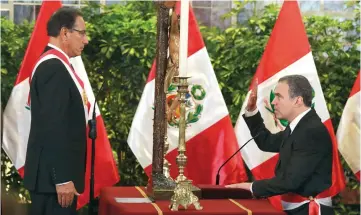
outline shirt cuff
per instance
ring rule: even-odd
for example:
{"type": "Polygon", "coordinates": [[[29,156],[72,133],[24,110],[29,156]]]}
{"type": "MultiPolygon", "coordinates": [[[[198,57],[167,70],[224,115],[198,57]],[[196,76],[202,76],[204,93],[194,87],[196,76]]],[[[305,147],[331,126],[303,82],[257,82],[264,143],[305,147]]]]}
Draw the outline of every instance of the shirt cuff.
{"type": "Polygon", "coordinates": [[[251,117],[257,114],[258,112],[258,108],[256,108],[256,109],[250,112],[250,111],[245,110],[245,117],[251,117]]]}
{"type": "Polygon", "coordinates": [[[70,181],[66,182],[57,184],[55,185],[62,185],[70,183],[72,181],[70,181]]]}

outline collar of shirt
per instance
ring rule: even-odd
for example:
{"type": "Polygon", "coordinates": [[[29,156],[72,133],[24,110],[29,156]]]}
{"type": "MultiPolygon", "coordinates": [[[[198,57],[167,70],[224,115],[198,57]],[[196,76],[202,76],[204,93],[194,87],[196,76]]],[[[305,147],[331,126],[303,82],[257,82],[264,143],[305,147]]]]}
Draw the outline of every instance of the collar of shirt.
{"type": "Polygon", "coordinates": [[[310,107],[309,109],[308,109],[297,116],[290,124],[291,134],[299,122],[311,109],[310,107]]]}
{"type": "Polygon", "coordinates": [[[65,55],[69,63],[70,63],[70,59],[68,55],[58,47],[50,43],[48,43],[47,46],[48,46],[59,51],[60,52],[65,55]]]}

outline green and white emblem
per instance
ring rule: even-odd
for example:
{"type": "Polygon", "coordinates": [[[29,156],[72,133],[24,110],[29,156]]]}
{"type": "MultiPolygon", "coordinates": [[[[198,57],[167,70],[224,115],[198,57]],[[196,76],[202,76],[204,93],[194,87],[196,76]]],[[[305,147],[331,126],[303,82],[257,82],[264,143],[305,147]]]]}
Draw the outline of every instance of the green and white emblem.
{"type": "MultiPolygon", "coordinates": [[[[186,124],[188,125],[197,122],[201,117],[203,109],[203,102],[206,96],[206,92],[202,86],[200,85],[194,84],[196,85],[190,85],[188,89],[189,89],[189,91],[186,95],[186,124]]],[[[176,101],[177,99],[177,87],[173,84],[171,84],[168,89],[168,91],[166,97],[167,106],[172,107],[176,101]]],[[[168,120],[168,124],[173,127],[178,127],[179,125],[180,113],[180,107],[179,103],[176,103],[176,107],[174,109],[172,113],[173,113],[170,120],[168,120]]]]}

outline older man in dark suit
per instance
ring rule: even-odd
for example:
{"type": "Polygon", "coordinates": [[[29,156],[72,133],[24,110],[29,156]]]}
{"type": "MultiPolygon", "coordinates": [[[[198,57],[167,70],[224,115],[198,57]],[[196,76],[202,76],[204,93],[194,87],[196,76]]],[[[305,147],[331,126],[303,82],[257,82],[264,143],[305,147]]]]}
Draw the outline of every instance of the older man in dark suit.
{"type": "MultiPolygon", "coordinates": [[[[289,123],[285,130],[274,134],[271,133],[265,126],[262,118],[256,107],[257,95],[257,84],[254,85],[247,105],[246,112],[243,116],[251,132],[252,136],[259,134],[255,139],[256,143],[261,150],[269,152],[279,152],[279,159],[275,169],[275,177],[268,179],[255,181],[252,183],[244,183],[229,185],[227,187],[236,187],[246,189],[251,191],[255,197],[263,198],[283,194],[282,199],[287,200],[292,199],[298,202],[303,201],[304,204],[288,204],[283,200],[283,206],[287,214],[298,215],[308,215],[311,210],[315,209],[314,199],[317,195],[331,186],[332,182],[332,142],[328,131],[315,111],[311,106],[312,102],[312,88],[308,80],[304,77],[300,75],[290,75],[280,79],[275,89],[275,97],[272,103],[275,109],[275,114],[278,119],[286,119],[289,123]]],[[[334,214],[330,197],[326,202],[323,202],[319,205],[322,215],[334,214]]]]}
{"type": "Polygon", "coordinates": [[[80,55],[88,40],[85,34],[85,23],[79,11],[72,8],[60,8],[50,19],[47,24],[47,32],[50,39],[47,47],[34,68],[30,88],[31,120],[31,127],[28,144],[24,173],[24,185],[30,192],[32,203],[30,210],[30,215],[65,215],[76,214],[76,196],[84,190],[86,155],[86,95],[82,81],[75,72],[70,63],[69,59],[80,55]]]}

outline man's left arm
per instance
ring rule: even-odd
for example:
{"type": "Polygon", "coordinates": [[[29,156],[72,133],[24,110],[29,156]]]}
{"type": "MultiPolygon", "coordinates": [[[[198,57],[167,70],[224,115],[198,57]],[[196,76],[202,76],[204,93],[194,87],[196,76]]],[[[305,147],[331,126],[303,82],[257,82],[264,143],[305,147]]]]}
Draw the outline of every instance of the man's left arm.
{"type": "Polygon", "coordinates": [[[280,175],[273,178],[264,180],[260,180],[253,182],[252,187],[252,192],[255,197],[267,197],[286,193],[296,191],[299,187],[303,185],[305,181],[309,179],[327,154],[332,153],[332,145],[321,136],[315,131],[309,131],[308,135],[305,135],[297,140],[294,144],[292,154],[287,168],[284,175],[280,176],[280,175]]]}

